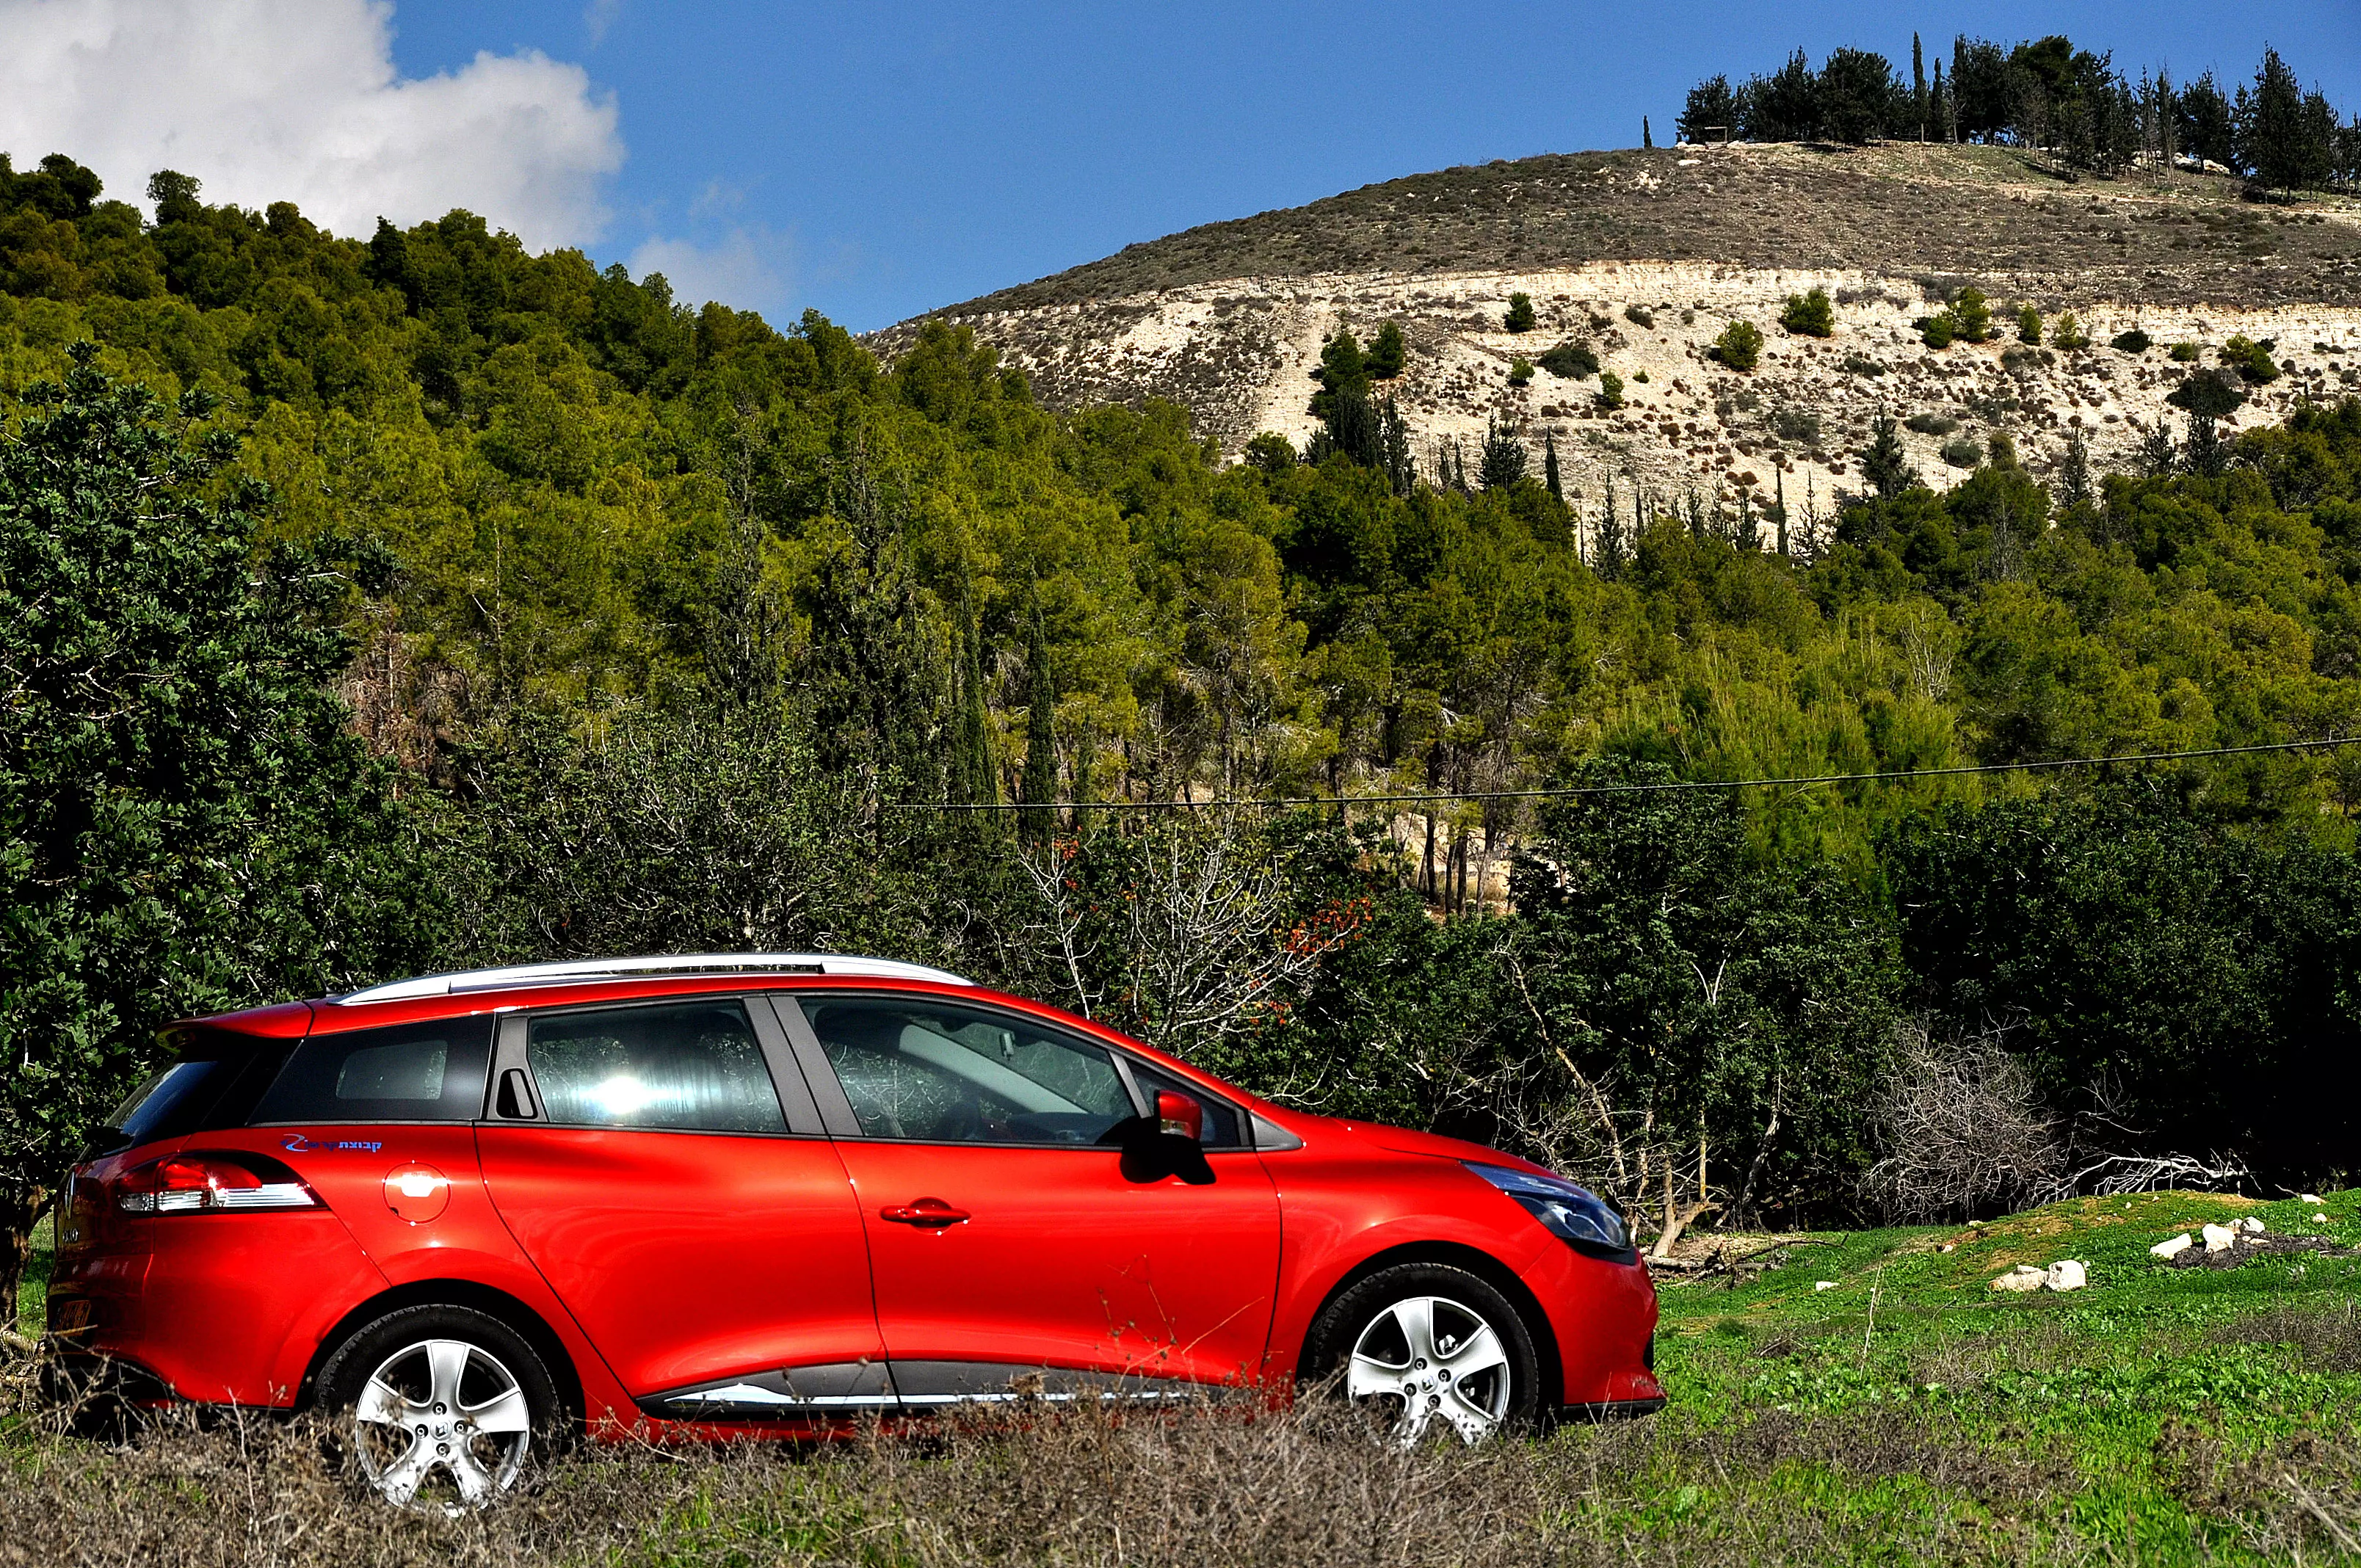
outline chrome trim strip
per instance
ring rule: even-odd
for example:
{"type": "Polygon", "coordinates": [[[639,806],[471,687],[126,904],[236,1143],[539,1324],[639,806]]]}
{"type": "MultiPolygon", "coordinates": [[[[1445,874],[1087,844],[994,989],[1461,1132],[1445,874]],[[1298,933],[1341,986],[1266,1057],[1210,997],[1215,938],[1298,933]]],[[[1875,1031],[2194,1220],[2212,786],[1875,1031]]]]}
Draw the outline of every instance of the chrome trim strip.
{"type": "Polygon", "coordinates": [[[529,985],[654,977],[796,973],[827,976],[851,976],[973,985],[968,978],[921,964],[854,955],[800,953],[719,953],[566,960],[439,973],[388,982],[329,999],[338,1005],[445,995],[529,985]]]}

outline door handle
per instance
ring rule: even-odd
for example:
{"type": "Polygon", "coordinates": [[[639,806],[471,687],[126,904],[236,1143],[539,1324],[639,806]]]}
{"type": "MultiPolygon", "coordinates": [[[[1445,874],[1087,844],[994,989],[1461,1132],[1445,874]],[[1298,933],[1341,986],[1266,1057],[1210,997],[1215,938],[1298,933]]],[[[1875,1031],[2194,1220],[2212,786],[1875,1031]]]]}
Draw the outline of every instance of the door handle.
{"type": "Polygon", "coordinates": [[[969,1212],[956,1208],[939,1199],[928,1197],[906,1205],[888,1206],[880,1210],[881,1218],[888,1222],[906,1223],[924,1228],[939,1228],[965,1222],[972,1217],[969,1212]]]}

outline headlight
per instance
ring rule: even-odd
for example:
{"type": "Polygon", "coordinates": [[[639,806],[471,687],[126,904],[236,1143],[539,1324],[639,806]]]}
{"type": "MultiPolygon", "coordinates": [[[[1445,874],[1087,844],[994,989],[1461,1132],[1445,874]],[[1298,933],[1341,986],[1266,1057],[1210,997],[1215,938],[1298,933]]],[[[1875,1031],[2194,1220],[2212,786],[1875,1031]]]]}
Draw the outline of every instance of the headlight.
{"type": "Polygon", "coordinates": [[[1471,1162],[1463,1162],[1471,1170],[1516,1201],[1554,1234],[1584,1250],[1627,1254],[1632,1249],[1629,1233],[1620,1216],[1601,1200],[1576,1184],[1554,1176],[1471,1162]]]}

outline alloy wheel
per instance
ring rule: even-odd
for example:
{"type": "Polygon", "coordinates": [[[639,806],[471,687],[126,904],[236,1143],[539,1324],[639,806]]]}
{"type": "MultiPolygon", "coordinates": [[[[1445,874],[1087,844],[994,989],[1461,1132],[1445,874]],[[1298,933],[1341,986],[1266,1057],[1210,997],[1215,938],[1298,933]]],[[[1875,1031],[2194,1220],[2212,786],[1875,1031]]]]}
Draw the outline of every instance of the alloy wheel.
{"type": "Polygon", "coordinates": [[[370,1375],[354,1408],[354,1431],[359,1460],[370,1484],[386,1500],[401,1507],[439,1508],[449,1512],[484,1506],[514,1484],[527,1457],[532,1440],[530,1403],[518,1379],[500,1360],[481,1347],[457,1339],[435,1338],[413,1342],[386,1357],[370,1375]]]}
{"type": "Polygon", "coordinates": [[[1442,1297],[1415,1295],[1389,1304],[1363,1328],[1353,1347],[1346,1370],[1346,1396],[1394,1412],[1392,1434],[1404,1444],[1422,1441],[1439,1420],[1471,1444],[1498,1431],[1510,1409],[1512,1389],[1511,1364],[1500,1337],[1482,1316],[1462,1303],[1442,1297]]]}

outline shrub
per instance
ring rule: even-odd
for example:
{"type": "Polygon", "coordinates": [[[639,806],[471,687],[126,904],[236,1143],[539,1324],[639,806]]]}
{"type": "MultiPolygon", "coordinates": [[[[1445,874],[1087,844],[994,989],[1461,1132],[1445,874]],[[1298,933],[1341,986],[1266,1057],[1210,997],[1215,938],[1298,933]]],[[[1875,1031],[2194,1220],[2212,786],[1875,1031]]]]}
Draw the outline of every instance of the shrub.
{"type": "Polygon", "coordinates": [[[2135,328],[2118,334],[2111,340],[2111,345],[2121,352],[2133,355],[2144,354],[2151,345],[2153,341],[2144,331],[2135,328]]]}
{"type": "Polygon", "coordinates": [[[1565,379],[1581,378],[1598,373],[1599,362],[1595,353],[1587,345],[1565,341],[1537,356],[1537,365],[1555,377],[1565,379]]]}
{"type": "Polygon", "coordinates": [[[1990,340],[1993,335],[1990,307],[1985,295],[1971,286],[1961,290],[1952,302],[1949,313],[1956,323],[1956,336],[1970,343],[1982,343],[1990,340]]]}
{"type": "Polygon", "coordinates": [[[1905,427],[1919,433],[1936,436],[1949,435],[1960,426],[1956,419],[1928,411],[1911,415],[1904,422],[1905,427]]]}
{"type": "Polygon", "coordinates": [[[1821,433],[1821,422],[1818,414],[1806,411],[1783,408],[1773,416],[1772,424],[1775,432],[1783,440],[1798,444],[1812,444],[1817,441],[1821,433]]]}
{"type": "Polygon", "coordinates": [[[1892,1218],[1922,1223],[2006,1211],[2048,1196],[2067,1171],[2067,1146],[2030,1070],[1992,1036],[1938,1041],[1915,1025],[1902,1028],[1889,1075],[1876,1096],[1872,1111],[1887,1153],[1867,1172],[1863,1189],[1892,1218]]]}
{"type": "Polygon", "coordinates": [[[2268,383],[2277,378],[2281,372],[2270,356],[2271,343],[2256,343],[2241,334],[2232,336],[2218,353],[2222,363],[2235,369],[2246,380],[2257,385],[2268,383]]]}
{"type": "Polygon", "coordinates": [[[1530,295],[1522,292],[1514,292],[1510,295],[1509,307],[1504,318],[1505,329],[1511,333],[1521,333],[1532,330],[1538,323],[1530,295]]]}
{"type": "Polygon", "coordinates": [[[1815,287],[1806,294],[1787,296],[1780,319],[1781,327],[1792,334],[1824,338],[1832,335],[1834,324],[1834,309],[1825,288],[1815,287]]]}
{"type": "Polygon", "coordinates": [[[1633,378],[1635,382],[1644,384],[1650,382],[1650,375],[1645,369],[1635,371],[1633,378]]]}
{"type": "Polygon", "coordinates": [[[1885,373],[1886,367],[1877,361],[1857,354],[1847,356],[1841,363],[1841,368],[1848,373],[1859,376],[1878,377],[1885,373]]]}
{"type": "Polygon", "coordinates": [[[2217,419],[2231,413],[2246,400],[2246,392],[2236,382],[2221,372],[2200,372],[2191,374],[2167,399],[2168,402],[2202,419],[2217,419]]]}
{"type": "Polygon", "coordinates": [[[1532,364],[1521,356],[1512,359],[1508,374],[1509,384],[1513,387],[1524,387],[1529,385],[1533,378],[1534,369],[1532,364]]]}
{"type": "Polygon", "coordinates": [[[1732,319],[1719,335],[1713,347],[1713,356],[1728,367],[1740,372],[1752,371],[1758,365],[1763,340],[1762,332],[1749,321],[1732,319]]]}
{"type": "Polygon", "coordinates": [[[2051,340],[2059,349],[2076,350],[2087,347],[2090,342],[2088,335],[2083,332],[2074,312],[2070,310],[2060,313],[2051,340]]]}
{"type": "Polygon", "coordinates": [[[1646,330],[1653,330],[1655,324],[1652,311],[1638,305],[1627,306],[1623,313],[1627,321],[1646,330]]]}
{"type": "Polygon", "coordinates": [[[1600,373],[1598,401],[1604,408],[1617,409],[1623,406],[1623,384],[1620,378],[1610,370],[1600,373]]]}
{"type": "Polygon", "coordinates": [[[1947,443],[1940,450],[1942,460],[1950,466],[1961,468],[1973,468],[1983,455],[1983,447],[1972,438],[1962,436],[1947,443]]]}
{"type": "Polygon", "coordinates": [[[1922,341],[1930,348],[1939,350],[1949,348],[1959,333],[1957,319],[1948,310],[1920,320],[1917,323],[1922,333],[1922,341]]]}
{"type": "Polygon", "coordinates": [[[2179,363],[2195,363],[2200,359],[2202,351],[2198,344],[2191,342],[2183,342],[2173,345],[2169,351],[2169,359],[2179,363]]]}
{"type": "Polygon", "coordinates": [[[2028,304],[2021,307],[2017,317],[2019,341],[2028,345],[2038,345],[2042,340],[2042,323],[2040,313],[2037,309],[2028,304]]]}

